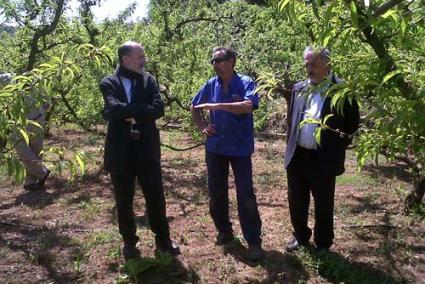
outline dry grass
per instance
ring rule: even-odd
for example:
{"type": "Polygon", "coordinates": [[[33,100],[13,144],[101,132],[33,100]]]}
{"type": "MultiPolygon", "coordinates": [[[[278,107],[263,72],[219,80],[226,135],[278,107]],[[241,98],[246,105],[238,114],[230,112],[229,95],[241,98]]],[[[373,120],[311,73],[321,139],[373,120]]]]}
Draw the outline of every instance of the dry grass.
{"type": "MultiPolygon", "coordinates": [[[[182,255],[169,263],[167,258],[155,260],[153,236],[149,229],[144,212],[144,201],[140,189],[136,195],[135,206],[141,240],[138,246],[144,257],[143,261],[126,267],[132,277],[136,275],[140,283],[373,283],[423,282],[425,278],[425,233],[423,216],[403,216],[401,198],[404,190],[409,186],[403,179],[404,175],[397,175],[397,170],[387,165],[379,167],[368,165],[367,171],[356,172],[354,155],[349,155],[346,175],[338,179],[335,216],[336,240],[331,253],[320,254],[309,248],[293,254],[284,253],[284,247],[291,237],[291,231],[286,194],[286,178],[283,168],[283,154],[284,144],[281,140],[257,141],[254,157],[254,179],[263,227],[263,242],[267,258],[260,263],[252,263],[247,258],[246,244],[242,236],[237,216],[234,186],[230,177],[231,213],[235,232],[240,240],[225,248],[214,246],[215,230],[209,216],[203,148],[198,148],[184,153],[163,149],[163,171],[167,202],[167,211],[173,238],[181,245],[182,255]]],[[[47,192],[36,193],[23,191],[20,186],[7,179],[2,182],[0,192],[0,283],[98,283],[129,282],[131,277],[125,273],[121,253],[121,241],[118,233],[109,177],[98,171],[103,142],[89,137],[75,130],[65,133],[56,133],[48,143],[66,143],[76,147],[86,146],[91,155],[90,167],[87,175],[80,180],[69,182],[55,174],[49,179],[47,192]]],[[[178,140],[166,139],[180,146],[186,146],[194,142],[177,135],[178,140]]]]}

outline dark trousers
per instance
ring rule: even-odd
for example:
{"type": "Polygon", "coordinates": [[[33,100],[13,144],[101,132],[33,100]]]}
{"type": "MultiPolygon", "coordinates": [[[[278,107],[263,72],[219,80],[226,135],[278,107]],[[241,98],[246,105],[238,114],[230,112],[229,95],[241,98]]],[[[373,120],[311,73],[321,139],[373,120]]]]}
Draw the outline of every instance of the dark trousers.
{"type": "Polygon", "coordinates": [[[333,227],[333,218],[335,183],[336,176],[332,175],[327,175],[321,172],[318,158],[317,151],[313,150],[308,150],[301,147],[297,146],[295,153],[287,169],[288,193],[288,197],[291,221],[294,231],[294,235],[300,244],[306,244],[310,238],[312,233],[308,225],[308,215],[310,200],[310,191],[314,199],[315,218],[314,233],[314,241],[318,247],[329,248],[332,244],[334,236],[333,227]]]}
{"type": "Polygon", "coordinates": [[[119,231],[123,238],[125,244],[133,246],[137,243],[139,239],[136,234],[136,227],[133,209],[133,202],[135,190],[135,183],[136,177],[142,189],[146,203],[146,206],[150,227],[153,232],[156,236],[156,243],[167,243],[170,239],[169,228],[166,216],[166,206],[162,182],[161,168],[160,161],[134,161],[131,166],[131,170],[120,173],[111,173],[111,178],[113,185],[118,217],[119,231]]]}
{"type": "Polygon", "coordinates": [[[231,165],[235,178],[239,219],[244,237],[249,244],[261,244],[261,221],[257,205],[256,197],[253,186],[252,177],[252,165],[251,156],[243,157],[216,155],[215,153],[206,152],[206,161],[208,173],[208,186],[210,201],[209,203],[210,213],[217,230],[222,233],[227,232],[232,233],[232,225],[229,218],[228,176],[229,174],[229,164],[231,165]]]}

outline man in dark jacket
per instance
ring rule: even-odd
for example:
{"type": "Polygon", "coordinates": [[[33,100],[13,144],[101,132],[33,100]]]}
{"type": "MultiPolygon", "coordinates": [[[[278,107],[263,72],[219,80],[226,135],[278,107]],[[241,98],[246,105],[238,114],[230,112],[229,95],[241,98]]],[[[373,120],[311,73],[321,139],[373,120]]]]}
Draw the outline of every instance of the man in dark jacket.
{"type": "Polygon", "coordinates": [[[124,242],[123,254],[125,259],[140,256],[140,251],[135,247],[139,239],[136,233],[136,228],[133,209],[134,185],[136,178],[140,184],[145,198],[150,227],[155,235],[156,247],[158,251],[176,254],[180,252],[178,247],[171,241],[168,223],[166,219],[166,206],[162,182],[160,155],[160,143],[159,132],[154,121],[164,115],[164,106],[160,96],[159,89],[156,79],[150,74],[144,71],[144,66],[147,61],[143,47],[137,42],[126,42],[118,48],[119,65],[113,74],[103,79],[100,86],[104,101],[103,117],[108,121],[108,127],[105,148],[105,169],[110,172],[118,215],[119,230],[124,242]]]}
{"type": "Polygon", "coordinates": [[[358,104],[354,99],[341,101],[342,113],[331,103],[333,91],[343,82],[332,74],[330,64],[330,52],[326,49],[315,50],[309,46],[304,53],[304,61],[307,69],[308,79],[294,85],[288,108],[288,129],[287,144],[285,154],[285,167],[287,171],[288,191],[288,199],[294,238],[290,241],[286,248],[289,252],[298,249],[300,245],[306,245],[312,234],[311,230],[308,226],[308,212],[311,192],[314,199],[315,216],[314,239],[316,246],[320,249],[328,250],[332,244],[334,236],[333,227],[333,217],[335,185],[336,176],[341,175],[344,171],[345,152],[346,148],[351,142],[352,135],[358,130],[359,118],[358,104]],[[314,122],[320,121],[329,127],[321,130],[319,124],[314,122]],[[302,124],[300,122],[310,120],[310,123],[302,124]]]}

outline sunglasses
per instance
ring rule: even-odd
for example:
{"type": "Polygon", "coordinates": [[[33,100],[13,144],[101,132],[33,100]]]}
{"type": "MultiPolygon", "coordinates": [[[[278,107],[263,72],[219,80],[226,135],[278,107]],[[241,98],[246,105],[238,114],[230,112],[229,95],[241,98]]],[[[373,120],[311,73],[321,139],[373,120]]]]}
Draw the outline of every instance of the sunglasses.
{"type": "Polygon", "coordinates": [[[230,59],[231,58],[229,58],[225,56],[224,57],[218,58],[212,58],[210,61],[210,62],[212,65],[216,63],[219,64],[217,63],[221,63],[230,59]]]}

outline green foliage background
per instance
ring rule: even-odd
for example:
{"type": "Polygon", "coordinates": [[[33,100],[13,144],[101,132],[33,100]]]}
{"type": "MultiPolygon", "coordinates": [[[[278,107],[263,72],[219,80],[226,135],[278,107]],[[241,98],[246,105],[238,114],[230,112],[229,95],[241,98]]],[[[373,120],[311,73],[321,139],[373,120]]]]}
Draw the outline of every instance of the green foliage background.
{"type": "Polygon", "coordinates": [[[14,33],[1,31],[0,60],[0,72],[11,72],[22,76],[0,90],[0,139],[4,144],[0,153],[0,161],[15,160],[8,134],[16,127],[24,130],[26,122],[22,97],[32,88],[37,87],[44,95],[39,98],[52,104],[49,119],[49,127],[58,127],[67,122],[74,122],[87,131],[95,131],[95,126],[102,123],[100,112],[103,102],[97,86],[102,77],[112,72],[116,65],[116,48],[126,40],[140,41],[145,47],[149,60],[147,69],[156,76],[161,85],[167,106],[166,115],[161,124],[171,121],[196,135],[188,109],[192,97],[214,72],[208,62],[212,48],[219,45],[230,45],[238,51],[237,71],[258,78],[264,99],[256,115],[256,128],[257,132],[274,130],[283,131],[286,103],[282,96],[291,83],[304,78],[302,54],[307,45],[324,46],[331,48],[333,71],[347,83],[338,93],[335,105],[348,98],[356,98],[361,104],[363,126],[356,140],[359,165],[364,165],[366,158],[384,154],[390,159],[405,161],[416,176],[423,177],[422,165],[425,161],[425,93],[424,89],[425,75],[424,65],[425,47],[424,1],[370,1],[372,6],[366,7],[363,1],[292,1],[288,0],[270,1],[264,6],[264,1],[154,0],[150,1],[148,17],[137,22],[125,21],[134,10],[134,4],[124,10],[117,19],[94,22],[91,10],[93,4],[103,5],[102,1],[80,0],[80,16],[66,17],[63,13],[52,31],[40,37],[36,45],[37,51],[31,70],[28,70],[33,41],[39,31],[54,21],[55,11],[62,1],[65,8],[69,5],[68,1],[43,0],[38,3],[20,0],[1,0],[0,10],[4,18],[16,24],[14,33]]]}

